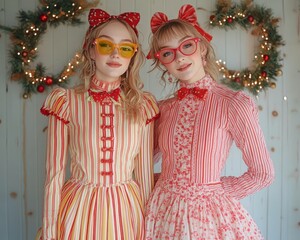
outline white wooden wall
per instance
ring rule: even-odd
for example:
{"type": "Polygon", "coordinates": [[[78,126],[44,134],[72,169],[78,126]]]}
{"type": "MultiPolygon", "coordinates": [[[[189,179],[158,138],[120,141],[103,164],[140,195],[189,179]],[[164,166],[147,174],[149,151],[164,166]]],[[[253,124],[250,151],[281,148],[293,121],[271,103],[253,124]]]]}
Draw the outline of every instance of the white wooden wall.
{"type": "MultiPolygon", "coordinates": [[[[255,0],[254,2],[272,9],[275,15],[281,18],[279,32],[283,37],[286,44],[282,49],[283,63],[283,75],[277,80],[277,88],[268,90],[266,94],[261,94],[257,100],[257,104],[261,107],[260,120],[275,167],[276,173],[276,181],[268,188],[241,201],[256,221],[266,239],[271,240],[300,240],[300,106],[300,56],[300,0],[255,0]],[[279,114],[274,117],[274,111],[279,114]]],[[[4,240],[30,240],[34,238],[36,230],[41,224],[46,142],[46,133],[47,119],[38,112],[48,92],[37,94],[26,100],[22,98],[22,85],[10,80],[8,50],[10,46],[9,36],[0,31],[0,188],[0,238],[4,240]]],[[[196,7],[202,7],[208,11],[198,11],[198,17],[203,26],[207,29],[210,11],[214,10],[216,0],[195,0],[191,1],[173,0],[102,0],[98,6],[113,14],[133,10],[141,13],[141,21],[139,25],[141,40],[146,53],[150,31],[149,22],[153,12],[160,11],[166,12],[171,18],[177,17],[179,7],[186,3],[190,3],[196,7]]],[[[56,28],[49,28],[38,48],[39,52],[39,60],[46,65],[49,73],[57,73],[70,59],[76,50],[80,48],[87,23],[78,27],[60,26],[56,28]]],[[[250,33],[240,29],[228,31],[215,29],[210,30],[214,38],[212,42],[215,48],[218,58],[225,60],[230,68],[239,69],[250,65],[257,41],[250,33]]],[[[0,0],[0,25],[12,26],[17,25],[16,13],[21,9],[34,11],[39,4],[39,0],[0,0]]],[[[141,73],[145,84],[145,89],[155,94],[158,99],[162,98],[166,93],[160,85],[158,72],[147,73],[150,68],[149,61],[143,68],[141,73]]],[[[233,148],[224,173],[228,174],[239,175],[245,170],[239,151],[233,148]]],[[[87,13],[81,17],[86,22],[87,13]]],[[[76,83],[75,79],[70,86],[76,83]]]]}

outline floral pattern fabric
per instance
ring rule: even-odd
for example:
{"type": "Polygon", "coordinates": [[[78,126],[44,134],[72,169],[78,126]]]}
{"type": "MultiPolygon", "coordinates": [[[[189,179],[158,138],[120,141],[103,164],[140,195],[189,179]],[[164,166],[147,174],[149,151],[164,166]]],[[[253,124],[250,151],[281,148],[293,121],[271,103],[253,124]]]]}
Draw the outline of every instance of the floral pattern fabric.
{"type": "Polygon", "coordinates": [[[255,104],[251,98],[242,92],[235,92],[214,82],[207,74],[203,79],[191,84],[185,84],[181,83],[181,87],[191,88],[198,87],[208,90],[204,99],[198,99],[191,94],[180,100],[175,97],[160,102],[161,117],[156,121],[155,146],[155,152],[162,154],[162,171],[148,202],[146,212],[146,240],[163,239],[174,239],[182,240],[191,239],[216,240],[253,239],[258,240],[263,238],[258,227],[248,212],[244,209],[239,200],[269,185],[274,180],[274,169],[258,121],[258,116],[255,104]],[[248,168],[246,172],[240,176],[220,176],[233,142],[240,148],[244,161],[248,168]]]}

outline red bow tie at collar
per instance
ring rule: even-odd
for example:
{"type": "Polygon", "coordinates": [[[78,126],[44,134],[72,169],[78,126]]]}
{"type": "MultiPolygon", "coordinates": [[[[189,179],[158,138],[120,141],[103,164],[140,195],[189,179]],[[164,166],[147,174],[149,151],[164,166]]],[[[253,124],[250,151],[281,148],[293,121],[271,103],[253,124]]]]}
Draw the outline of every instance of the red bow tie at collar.
{"type": "Polygon", "coordinates": [[[182,88],[178,90],[177,95],[178,99],[181,100],[187,96],[187,95],[192,94],[197,97],[197,98],[201,100],[205,100],[206,95],[207,91],[207,89],[202,89],[198,87],[190,88],[182,87],[182,88]]]}
{"type": "Polygon", "coordinates": [[[120,92],[121,92],[120,88],[117,88],[110,92],[109,93],[105,91],[99,92],[95,92],[90,89],[88,90],[89,96],[92,96],[95,102],[102,102],[104,99],[109,98],[114,99],[112,100],[118,101],[120,96],[120,92]]]}

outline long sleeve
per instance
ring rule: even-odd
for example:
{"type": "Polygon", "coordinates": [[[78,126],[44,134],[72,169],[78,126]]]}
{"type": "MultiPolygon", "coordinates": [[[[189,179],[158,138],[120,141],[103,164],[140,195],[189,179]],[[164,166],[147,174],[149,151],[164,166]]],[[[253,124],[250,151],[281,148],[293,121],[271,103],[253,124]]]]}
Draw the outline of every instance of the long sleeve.
{"type": "Polygon", "coordinates": [[[136,158],[135,169],[134,174],[135,172],[135,178],[139,185],[141,190],[141,193],[143,205],[144,207],[154,186],[153,170],[153,138],[154,122],[151,122],[145,126],[144,133],[142,139],[140,150],[140,152],[136,158]]]}
{"type": "MultiPolygon", "coordinates": [[[[159,162],[161,160],[162,154],[159,148],[158,140],[159,138],[159,133],[158,129],[159,123],[159,118],[155,120],[154,131],[154,164],[159,162]]],[[[159,106],[159,103],[158,104],[159,106]]]]}
{"type": "Polygon", "coordinates": [[[240,91],[236,95],[229,108],[229,128],[233,138],[237,146],[242,152],[243,159],[248,168],[244,174],[238,177],[230,176],[221,178],[225,191],[235,198],[240,199],[245,197],[271,184],[274,179],[274,168],[268,152],[262,131],[259,125],[257,109],[252,99],[240,91]]]}
{"type": "Polygon", "coordinates": [[[146,120],[146,124],[144,128],[144,132],[141,144],[140,151],[136,159],[135,176],[136,180],[139,184],[141,189],[142,199],[144,205],[146,204],[154,185],[153,171],[154,171],[153,153],[154,147],[154,127],[155,121],[159,116],[159,109],[156,100],[152,94],[145,92],[144,97],[144,101],[145,103],[143,107],[143,112],[146,120]]]}
{"type": "Polygon", "coordinates": [[[55,89],[47,98],[41,109],[42,113],[49,116],[48,125],[47,151],[46,156],[46,172],[45,187],[44,200],[43,223],[42,231],[43,239],[57,239],[57,219],[61,196],[61,191],[65,178],[65,171],[67,159],[68,139],[68,113],[66,101],[66,91],[61,89],[55,89]]]}
{"type": "Polygon", "coordinates": [[[57,219],[59,208],[61,196],[61,189],[63,185],[65,178],[65,170],[67,159],[66,160],[68,141],[68,136],[67,125],[60,120],[53,116],[49,116],[48,135],[48,145],[46,161],[46,172],[45,189],[44,200],[43,223],[43,239],[57,239],[57,219]]]}

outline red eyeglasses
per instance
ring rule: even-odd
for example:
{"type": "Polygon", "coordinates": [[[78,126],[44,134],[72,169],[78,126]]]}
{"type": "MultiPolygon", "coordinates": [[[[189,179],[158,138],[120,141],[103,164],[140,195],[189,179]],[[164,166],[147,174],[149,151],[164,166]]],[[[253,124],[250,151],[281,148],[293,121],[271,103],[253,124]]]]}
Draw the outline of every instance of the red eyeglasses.
{"type": "Polygon", "coordinates": [[[179,51],[184,55],[187,56],[189,56],[195,53],[197,49],[198,43],[199,42],[202,40],[198,38],[192,38],[184,41],[176,48],[164,48],[159,51],[155,54],[155,57],[159,59],[159,61],[163,64],[168,64],[174,61],[176,57],[176,52],[179,51]]]}

